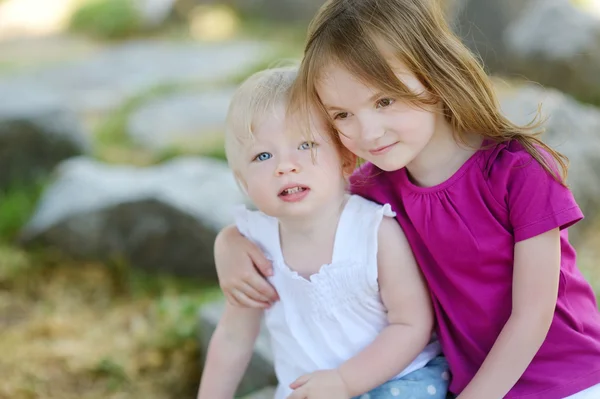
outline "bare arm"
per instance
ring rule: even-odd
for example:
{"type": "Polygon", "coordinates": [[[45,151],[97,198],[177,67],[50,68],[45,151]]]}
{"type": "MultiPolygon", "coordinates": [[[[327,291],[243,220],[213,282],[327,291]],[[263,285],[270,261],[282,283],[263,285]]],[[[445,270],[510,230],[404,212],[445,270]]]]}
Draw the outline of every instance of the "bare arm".
{"type": "Polygon", "coordinates": [[[458,399],[478,399],[482,398],[497,399],[503,398],[523,374],[544,341],[551,325],[556,305],[560,272],[560,234],[558,228],[517,243],[515,247],[515,254],[513,284],[513,302],[512,313],[485,360],[473,379],[460,395],[458,399]]]}
{"type": "Polygon", "coordinates": [[[206,362],[203,371],[198,394],[198,399],[233,399],[236,390],[252,355],[254,344],[259,332],[262,315],[262,310],[237,307],[227,304],[224,313],[218,324],[209,344],[206,362]]]}
{"type": "Polygon", "coordinates": [[[257,246],[245,237],[233,225],[225,228],[219,233],[215,241],[214,250],[216,267],[221,288],[229,303],[238,306],[257,308],[267,308],[270,303],[279,299],[275,290],[263,276],[269,276],[272,272],[271,265],[257,246]]]}
{"type": "Polygon", "coordinates": [[[353,396],[366,392],[382,384],[402,371],[410,364],[429,342],[434,324],[434,317],[430,297],[424,280],[403,231],[394,219],[384,218],[381,224],[378,237],[378,266],[380,293],[384,304],[388,311],[388,325],[371,344],[358,354],[344,363],[339,369],[343,379],[348,387],[349,393],[353,396]]]}

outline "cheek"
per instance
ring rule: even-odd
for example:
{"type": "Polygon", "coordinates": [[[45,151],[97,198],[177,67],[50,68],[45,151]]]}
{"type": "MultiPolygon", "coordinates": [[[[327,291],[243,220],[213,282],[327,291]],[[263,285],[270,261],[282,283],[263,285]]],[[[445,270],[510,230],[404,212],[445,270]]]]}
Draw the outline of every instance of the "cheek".
{"type": "Polygon", "coordinates": [[[349,150],[357,156],[360,149],[356,141],[350,139],[342,135],[340,135],[340,140],[343,146],[347,148],[349,150]]]}
{"type": "Polygon", "coordinates": [[[264,186],[266,181],[268,181],[266,175],[270,173],[268,168],[266,167],[266,163],[262,164],[253,164],[245,171],[244,178],[247,184],[249,191],[256,187],[260,187],[264,186]]]}

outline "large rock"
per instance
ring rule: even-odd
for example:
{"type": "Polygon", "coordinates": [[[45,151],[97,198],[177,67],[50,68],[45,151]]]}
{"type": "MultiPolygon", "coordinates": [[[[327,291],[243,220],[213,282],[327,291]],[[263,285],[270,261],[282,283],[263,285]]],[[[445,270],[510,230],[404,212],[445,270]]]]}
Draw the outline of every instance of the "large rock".
{"type": "Polygon", "coordinates": [[[273,399],[275,394],[276,388],[274,387],[268,387],[258,391],[243,398],[246,399],[273,399]]]}
{"type": "Polygon", "coordinates": [[[177,148],[199,150],[211,140],[216,133],[223,133],[227,110],[234,90],[229,89],[225,90],[216,90],[200,93],[180,93],[158,98],[147,103],[134,112],[129,120],[127,128],[129,137],[139,146],[154,150],[160,150],[177,148]]]}
{"type": "Polygon", "coordinates": [[[213,259],[213,244],[217,231],[232,221],[233,208],[244,201],[231,172],[223,162],[211,159],[193,158],[180,158],[161,165],[147,168],[105,165],[86,158],[76,158],[59,165],[56,180],[44,194],[35,213],[22,232],[21,238],[25,244],[51,246],[71,256],[104,260],[123,260],[135,267],[154,272],[164,272],[184,276],[195,276],[212,279],[216,277],[213,259]]]}
{"type": "Polygon", "coordinates": [[[84,59],[71,61],[61,65],[25,71],[0,79],[0,93],[4,99],[19,95],[34,98],[40,91],[50,93],[55,96],[64,104],[80,114],[95,115],[113,110],[121,105],[126,99],[157,87],[172,85],[184,85],[194,82],[214,84],[239,75],[271,55],[271,49],[266,43],[243,41],[207,44],[148,40],[128,41],[97,52],[84,59]]]}
{"type": "Polygon", "coordinates": [[[454,0],[458,3],[453,14],[455,28],[469,47],[480,55],[485,65],[491,72],[521,76],[557,88],[585,101],[600,102],[600,19],[596,13],[576,6],[570,0],[506,0],[495,2],[484,0],[454,0]]]}
{"type": "Polygon", "coordinates": [[[164,24],[172,13],[172,9],[175,3],[175,0],[135,0],[134,4],[137,6],[143,25],[152,28],[158,27],[164,24]]]}
{"type": "MultiPolygon", "coordinates": [[[[569,175],[567,181],[586,217],[585,221],[581,225],[588,225],[598,214],[600,210],[600,109],[579,103],[572,98],[556,90],[542,88],[531,83],[517,88],[499,90],[501,104],[505,114],[515,121],[522,124],[530,122],[536,114],[538,104],[542,106],[542,115],[547,117],[546,126],[546,133],[542,136],[543,140],[562,153],[570,159],[569,175]]],[[[572,237],[576,242],[582,226],[577,225],[572,231],[572,237]]]]}
{"type": "MultiPolygon", "coordinates": [[[[273,368],[273,357],[270,344],[270,339],[265,326],[263,325],[259,336],[256,342],[253,356],[245,374],[238,388],[237,396],[249,394],[267,387],[267,390],[257,395],[256,399],[268,398],[272,399],[274,395],[268,396],[270,387],[277,384],[277,380],[273,368]]],[[[199,328],[202,351],[203,355],[206,355],[209,342],[224,309],[224,301],[217,301],[202,306],[199,312],[199,328]]]]}
{"type": "Polygon", "coordinates": [[[0,192],[14,185],[20,186],[35,184],[40,180],[47,177],[58,163],[73,156],[84,154],[90,148],[85,134],[76,116],[64,108],[56,98],[51,95],[46,96],[39,92],[31,98],[1,95],[5,100],[0,103],[0,192]]]}

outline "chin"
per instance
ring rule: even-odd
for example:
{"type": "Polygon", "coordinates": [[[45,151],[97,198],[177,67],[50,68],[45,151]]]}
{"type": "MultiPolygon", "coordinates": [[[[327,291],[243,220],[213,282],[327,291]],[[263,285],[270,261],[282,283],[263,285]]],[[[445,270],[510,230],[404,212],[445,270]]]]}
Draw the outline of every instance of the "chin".
{"type": "Polygon", "coordinates": [[[386,172],[391,172],[396,171],[403,168],[407,164],[391,160],[387,162],[376,162],[378,163],[372,162],[372,163],[380,169],[386,172]]]}

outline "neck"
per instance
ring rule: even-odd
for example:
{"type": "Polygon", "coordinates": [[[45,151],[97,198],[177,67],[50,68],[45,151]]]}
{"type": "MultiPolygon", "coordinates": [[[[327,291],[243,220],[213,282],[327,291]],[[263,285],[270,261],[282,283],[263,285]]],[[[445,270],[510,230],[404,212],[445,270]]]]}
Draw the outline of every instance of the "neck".
{"type": "Polygon", "coordinates": [[[331,236],[335,236],[340,217],[349,196],[349,195],[341,191],[339,196],[329,202],[311,215],[299,217],[279,217],[279,229],[282,246],[290,242],[308,243],[312,242],[317,243],[321,243],[327,240],[331,236]]]}
{"type": "Polygon", "coordinates": [[[407,167],[410,176],[414,183],[423,187],[429,187],[437,185],[444,182],[457,172],[460,168],[480,147],[483,141],[480,135],[472,134],[466,136],[466,144],[461,144],[456,141],[452,127],[441,115],[436,125],[436,130],[430,141],[421,152],[407,167]]]}

